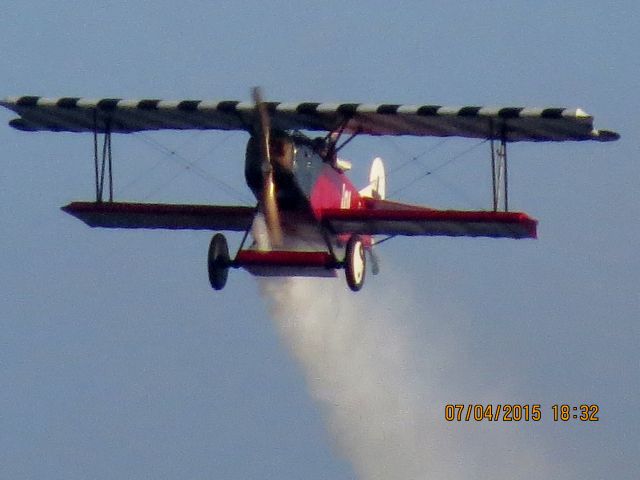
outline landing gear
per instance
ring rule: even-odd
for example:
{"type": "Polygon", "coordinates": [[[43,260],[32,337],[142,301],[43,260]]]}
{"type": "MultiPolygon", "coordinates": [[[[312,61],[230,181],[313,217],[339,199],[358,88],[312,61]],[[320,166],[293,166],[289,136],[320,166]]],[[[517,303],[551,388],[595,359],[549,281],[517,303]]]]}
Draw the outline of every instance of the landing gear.
{"type": "Polygon", "coordinates": [[[345,262],[345,268],[347,284],[352,291],[359,291],[363,285],[365,277],[366,261],[364,245],[359,235],[353,235],[349,240],[346,247],[345,262]]]}
{"type": "Polygon", "coordinates": [[[225,236],[223,234],[217,233],[213,237],[210,243],[208,254],[208,272],[210,284],[214,290],[219,290],[223,289],[226,283],[230,264],[230,260],[228,246],[225,236]]]}

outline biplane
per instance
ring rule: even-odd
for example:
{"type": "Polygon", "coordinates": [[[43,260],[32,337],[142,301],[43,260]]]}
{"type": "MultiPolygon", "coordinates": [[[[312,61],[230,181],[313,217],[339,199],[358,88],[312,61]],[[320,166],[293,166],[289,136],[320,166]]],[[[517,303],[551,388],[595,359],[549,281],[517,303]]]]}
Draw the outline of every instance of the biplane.
{"type": "Polygon", "coordinates": [[[524,213],[509,211],[508,194],[507,146],[509,142],[610,141],[620,138],[616,132],[594,129],[592,117],[580,109],[417,105],[341,103],[284,103],[263,101],[259,88],[254,90],[252,102],[184,100],[180,101],[66,98],[24,96],[4,99],[0,104],[20,115],[8,123],[21,131],[92,132],[96,196],[94,201],[74,201],[61,209],[93,227],[115,228],[223,230],[244,232],[244,237],[232,259],[225,236],[217,232],[211,239],[207,261],[210,284],[217,291],[225,286],[230,268],[242,268],[257,276],[337,276],[337,269],[344,269],[348,286],[354,291],[362,289],[368,258],[374,274],[378,271],[374,235],[384,235],[384,240],[398,236],[458,236],[520,239],[536,237],[537,221],[524,213]],[[244,130],[249,134],[245,158],[245,181],[257,199],[256,206],[197,205],[117,202],[113,197],[111,135],[163,129],[244,130]],[[351,165],[338,156],[342,147],[359,135],[399,135],[478,138],[490,140],[494,205],[483,211],[441,210],[386,200],[384,163],[378,158],[372,163],[369,185],[359,191],[345,175],[351,165]],[[325,132],[315,139],[304,132],[325,132]],[[246,244],[253,227],[253,241],[246,244]]]}

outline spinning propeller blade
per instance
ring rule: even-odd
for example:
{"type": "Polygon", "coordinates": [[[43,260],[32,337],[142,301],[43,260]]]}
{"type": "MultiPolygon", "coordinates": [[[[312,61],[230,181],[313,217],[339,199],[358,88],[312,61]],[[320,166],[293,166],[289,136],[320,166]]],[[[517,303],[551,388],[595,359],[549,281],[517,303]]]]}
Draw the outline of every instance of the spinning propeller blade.
{"type": "Polygon", "coordinates": [[[271,247],[276,247],[282,245],[282,233],[280,219],[276,197],[276,191],[274,179],[273,166],[270,149],[270,120],[266,105],[263,100],[261,91],[259,87],[255,87],[252,92],[257,115],[259,119],[260,129],[260,145],[262,160],[263,184],[261,204],[264,212],[271,247]]]}

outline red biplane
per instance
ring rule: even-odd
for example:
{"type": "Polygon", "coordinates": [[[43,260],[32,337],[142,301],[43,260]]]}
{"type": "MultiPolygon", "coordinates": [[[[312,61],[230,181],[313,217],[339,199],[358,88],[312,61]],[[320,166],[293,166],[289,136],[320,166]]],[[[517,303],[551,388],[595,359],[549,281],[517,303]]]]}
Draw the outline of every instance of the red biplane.
{"type": "Polygon", "coordinates": [[[373,236],[432,235],[508,238],[536,238],[536,221],[524,213],[508,211],[507,143],[522,141],[611,141],[620,138],[616,132],[594,129],[592,117],[579,109],[549,108],[522,108],[450,107],[430,105],[295,103],[264,102],[257,88],[252,102],[224,101],[217,102],[186,100],[181,101],[24,97],[6,98],[0,104],[20,115],[9,124],[22,131],[93,132],[96,191],[95,202],[72,202],[61,209],[93,227],[124,228],[225,230],[246,232],[235,256],[231,259],[225,236],[217,232],[211,240],[208,257],[208,269],[211,286],[218,291],[225,286],[229,268],[243,268],[256,275],[336,276],[337,269],[345,268],[348,287],[357,292],[363,285],[367,258],[371,259],[373,273],[377,273],[373,236]],[[182,205],[115,202],[113,196],[111,134],[163,129],[244,130],[249,133],[245,162],[245,180],[257,199],[257,206],[182,205]],[[344,173],[351,165],[337,157],[340,149],[356,135],[457,136],[490,140],[493,187],[493,208],[485,211],[439,210],[385,200],[385,174],[381,159],[373,161],[368,187],[358,191],[344,173]],[[310,138],[299,131],[327,131],[324,137],[310,138]],[[253,243],[245,248],[245,243],[253,226],[253,243]]]}

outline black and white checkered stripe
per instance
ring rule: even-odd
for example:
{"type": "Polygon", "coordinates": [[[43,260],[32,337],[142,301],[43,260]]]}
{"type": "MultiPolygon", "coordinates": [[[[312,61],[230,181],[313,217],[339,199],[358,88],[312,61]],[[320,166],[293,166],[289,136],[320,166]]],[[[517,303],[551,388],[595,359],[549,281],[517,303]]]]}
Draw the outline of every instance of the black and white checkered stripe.
{"type": "MultiPolygon", "coordinates": [[[[594,130],[592,117],[580,109],[504,107],[497,108],[473,106],[453,107],[434,105],[369,104],[357,103],[292,103],[266,102],[273,126],[285,130],[316,130],[331,131],[346,123],[346,130],[375,135],[453,136],[479,138],[505,138],[509,141],[612,140],[617,138],[617,133],[594,130]]],[[[0,104],[18,113],[21,117],[10,122],[16,128],[29,131],[42,130],[80,132],[109,129],[113,132],[125,133],[146,130],[171,129],[219,129],[223,130],[250,129],[255,121],[255,107],[252,102],[183,100],[173,101],[154,99],[132,100],[110,98],[92,99],[74,97],[54,98],[24,96],[4,99],[0,104]]]]}

